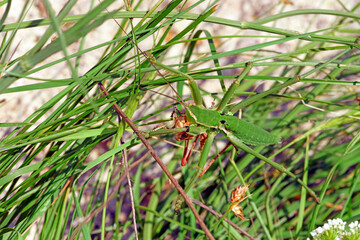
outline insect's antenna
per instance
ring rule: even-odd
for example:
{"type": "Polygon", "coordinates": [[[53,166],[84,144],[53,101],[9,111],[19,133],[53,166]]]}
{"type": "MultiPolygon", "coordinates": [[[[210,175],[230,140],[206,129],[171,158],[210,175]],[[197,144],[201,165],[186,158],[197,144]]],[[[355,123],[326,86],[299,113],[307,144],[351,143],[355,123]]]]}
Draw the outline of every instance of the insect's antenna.
{"type": "Polygon", "coordinates": [[[178,102],[178,103],[182,104],[179,100],[173,97],[169,96],[165,94],[151,89],[147,89],[143,87],[138,88],[141,90],[144,90],[149,91],[154,93],[168,98],[173,100],[174,101],[178,102]]]}
{"type": "Polygon", "coordinates": [[[117,21],[114,17],[112,17],[113,19],[119,27],[128,38],[134,45],[138,50],[149,62],[154,68],[155,70],[161,77],[169,86],[176,95],[179,98],[180,102],[177,100],[186,110],[188,108],[183,100],[174,88],[168,81],[165,77],[156,66],[155,63],[153,61],[155,60],[156,62],[156,59],[151,55],[150,57],[145,51],[141,50],[139,46],[137,44],[129,35],[125,30],[117,21]],[[154,58],[154,59],[152,62],[152,59],[150,58],[154,58]]]}

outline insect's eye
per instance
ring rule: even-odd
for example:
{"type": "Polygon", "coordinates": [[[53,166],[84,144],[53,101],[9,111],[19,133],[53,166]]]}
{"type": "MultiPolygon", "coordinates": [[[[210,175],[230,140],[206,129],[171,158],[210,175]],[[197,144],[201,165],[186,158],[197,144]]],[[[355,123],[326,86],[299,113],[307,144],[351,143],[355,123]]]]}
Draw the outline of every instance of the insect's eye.
{"type": "Polygon", "coordinates": [[[186,132],[189,132],[190,131],[190,127],[189,126],[185,126],[186,130],[186,132]]]}
{"type": "Polygon", "coordinates": [[[223,124],[227,122],[225,120],[221,120],[220,123],[223,124]]]}

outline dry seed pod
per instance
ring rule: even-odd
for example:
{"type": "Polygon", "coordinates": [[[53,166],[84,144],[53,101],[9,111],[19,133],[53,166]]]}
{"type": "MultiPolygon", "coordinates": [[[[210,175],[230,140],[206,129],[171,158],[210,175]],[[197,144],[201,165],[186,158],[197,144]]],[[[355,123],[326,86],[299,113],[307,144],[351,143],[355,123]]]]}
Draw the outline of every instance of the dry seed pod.
{"type": "Polygon", "coordinates": [[[244,216],[242,207],[238,206],[239,205],[234,205],[231,210],[232,210],[235,216],[240,218],[242,220],[246,220],[244,216]]]}
{"type": "Polygon", "coordinates": [[[242,187],[242,186],[237,187],[232,191],[231,196],[231,203],[239,202],[239,203],[243,201],[243,200],[247,198],[246,196],[245,198],[246,192],[249,188],[249,185],[245,185],[245,186],[242,187]]]}
{"type": "Polygon", "coordinates": [[[247,198],[246,193],[246,192],[249,188],[249,185],[244,185],[246,186],[241,186],[237,187],[232,191],[231,196],[231,204],[230,208],[236,216],[243,220],[246,220],[244,216],[242,207],[238,206],[241,202],[247,198]]]}

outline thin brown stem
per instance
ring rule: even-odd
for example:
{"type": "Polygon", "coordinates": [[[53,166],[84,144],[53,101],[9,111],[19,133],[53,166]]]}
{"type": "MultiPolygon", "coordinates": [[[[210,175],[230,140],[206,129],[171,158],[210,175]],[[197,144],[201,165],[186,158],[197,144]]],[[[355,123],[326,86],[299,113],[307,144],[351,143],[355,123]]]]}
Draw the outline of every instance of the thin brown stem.
{"type": "MultiPolygon", "coordinates": [[[[129,171],[127,171],[126,177],[127,175],[127,180],[128,184],[130,197],[131,201],[131,206],[133,219],[134,231],[135,235],[135,239],[137,240],[139,239],[138,236],[137,225],[136,218],[136,214],[134,200],[133,191],[132,187],[131,182],[129,171]]],[[[128,157],[127,153],[127,149],[125,148],[122,152],[122,156],[124,161],[125,169],[126,171],[128,167],[128,160],[127,162],[128,157]]]]}
{"type": "MultiPolygon", "coordinates": [[[[190,198],[193,203],[203,208],[214,215],[220,218],[224,217],[223,216],[223,215],[215,211],[206,205],[201,202],[194,199],[190,198]]],[[[248,233],[244,230],[239,227],[234,223],[228,219],[226,218],[222,218],[233,227],[239,231],[242,234],[252,240],[257,240],[253,237],[248,233]]]]}

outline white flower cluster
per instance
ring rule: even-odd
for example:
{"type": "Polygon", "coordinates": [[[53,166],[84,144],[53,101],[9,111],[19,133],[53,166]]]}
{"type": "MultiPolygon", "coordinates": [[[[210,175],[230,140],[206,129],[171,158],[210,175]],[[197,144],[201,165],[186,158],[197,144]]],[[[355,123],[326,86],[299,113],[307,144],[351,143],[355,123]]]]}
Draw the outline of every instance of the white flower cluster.
{"type": "MultiPolygon", "coordinates": [[[[321,227],[319,227],[311,232],[312,239],[315,240],[359,240],[360,238],[360,225],[358,221],[353,222],[348,225],[349,231],[345,231],[346,222],[342,221],[342,220],[338,218],[336,219],[331,219],[321,227]]],[[[307,238],[307,240],[310,240],[310,238],[307,238]]]]}

